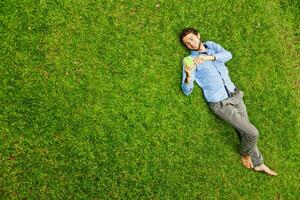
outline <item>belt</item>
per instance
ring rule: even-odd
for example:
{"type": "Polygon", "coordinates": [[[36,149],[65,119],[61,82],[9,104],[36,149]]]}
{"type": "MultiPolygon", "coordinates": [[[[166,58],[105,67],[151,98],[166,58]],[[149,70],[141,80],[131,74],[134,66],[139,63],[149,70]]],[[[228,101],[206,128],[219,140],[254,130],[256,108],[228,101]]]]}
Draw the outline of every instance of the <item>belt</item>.
{"type": "Polygon", "coordinates": [[[234,90],[234,92],[230,92],[229,94],[229,98],[233,97],[239,93],[239,89],[236,87],[234,90]]]}
{"type": "Polygon", "coordinates": [[[235,96],[239,93],[239,89],[237,87],[236,89],[235,87],[234,92],[229,92],[229,97],[225,99],[218,102],[209,102],[208,101],[209,105],[214,106],[216,104],[220,104],[222,107],[224,103],[225,104],[226,104],[226,100],[235,96]]]}

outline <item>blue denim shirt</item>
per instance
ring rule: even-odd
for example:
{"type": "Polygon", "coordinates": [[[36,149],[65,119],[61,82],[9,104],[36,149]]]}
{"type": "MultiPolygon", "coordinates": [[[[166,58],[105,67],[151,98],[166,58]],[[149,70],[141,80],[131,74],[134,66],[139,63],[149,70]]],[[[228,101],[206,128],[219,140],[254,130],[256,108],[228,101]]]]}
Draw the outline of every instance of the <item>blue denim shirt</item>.
{"type": "Polygon", "coordinates": [[[227,68],[224,63],[228,61],[232,58],[232,54],[216,43],[211,41],[208,41],[204,43],[207,51],[205,52],[191,51],[191,56],[194,57],[205,54],[209,55],[213,55],[216,57],[216,61],[206,61],[201,64],[197,65],[195,70],[192,71],[191,75],[190,84],[185,84],[186,74],[184,70],[184,65],[182,71],[183,75],[182,82],[182,89],[185,95],[189,95],[192,93],[194,86],[194,80],[202,88],[205,98],[207,102],[217,102],[225,99],[229,97],[228,94],[230,92],[234,92],[235,86],[229,77],[229,73],[227,68]]]}

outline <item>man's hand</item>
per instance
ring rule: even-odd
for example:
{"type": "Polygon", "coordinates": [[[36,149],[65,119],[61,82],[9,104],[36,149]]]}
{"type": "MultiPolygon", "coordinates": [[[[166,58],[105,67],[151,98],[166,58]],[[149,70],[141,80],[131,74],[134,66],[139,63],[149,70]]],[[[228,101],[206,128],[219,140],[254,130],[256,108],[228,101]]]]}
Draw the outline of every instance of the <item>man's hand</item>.
{"type": "Polygon", "coordinates": [[[191,66],[185,65],[184,68],[186,75],[185,83],[189,84],[190,83],[191,71],[195,69],[197,64],[201,64],[206,61],[214,61],[216,59],[215,56],[201,56],[203,55],[193,58],[194,63],[195,64],[191,66]]]}
{"type": "Polygon", "coordinates": [[[195,57],[193,60],[195,64],[202,64],[204,62],[204,58],[203,60],[204,56],[197,56],[199,57],[195,57]]]}
{"type": "Polygon", "coordinates": [[[215,61],[216,59],[216,57],[212,55],[213,56],[206,55],[208,56],[204,56],[202,55],[198,57],[200,58],[204,61],[215,61]]]}
{"type": "Polygon", "coordinates": [[[191,73],[196,67],[196,64],[195,64],[191,66],[185,65],[184,66],[184,70],[186,74],[186,76],[185,83],[188,84],[190,83],[191,73]]]}

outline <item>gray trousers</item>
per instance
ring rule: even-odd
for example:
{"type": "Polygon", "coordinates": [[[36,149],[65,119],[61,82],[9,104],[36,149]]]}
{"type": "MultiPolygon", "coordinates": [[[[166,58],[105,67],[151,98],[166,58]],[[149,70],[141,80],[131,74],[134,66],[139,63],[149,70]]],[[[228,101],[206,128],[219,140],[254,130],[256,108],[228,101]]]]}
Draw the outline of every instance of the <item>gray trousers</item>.
{"type": "Polygon", "coordinates": [[[263,164],[263,158],[257,146],[258,134],[259,136],[258,130],[251,123],[248,118],[246,107],[243,101],[243,92],[240,90],[233,94],[233,96],[222,101],[215,103],[209,103],[210,108],[216,115],[222,119],[227,122],[235,128],[238,134],[240,141],[239,151],[242,156],[246,155],[250,156],[254,167],[263,164]]]}

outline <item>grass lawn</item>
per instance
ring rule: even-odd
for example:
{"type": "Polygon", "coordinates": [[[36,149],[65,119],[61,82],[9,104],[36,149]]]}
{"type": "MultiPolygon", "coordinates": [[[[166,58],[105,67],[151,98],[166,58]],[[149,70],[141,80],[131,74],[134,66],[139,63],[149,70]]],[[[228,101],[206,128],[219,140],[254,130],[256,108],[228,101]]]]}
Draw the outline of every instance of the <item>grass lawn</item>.
{"type": "Polygon", "coordinates": [[[296,0],[241,0],[191,1],[170,0],[120,1],[114,0],[99,1],[93,0],[64,1],[30,0],[2,0],[0,4],[0,101],[0,199],[231,199],[295,200],[300,198],[299,121],[299,56],[300,44],[299,39],[300,3],[296,0]],[[227,64],[232,80],[246,94],[244,99],[251,120],[260,131],[259,147],[267,165],[279,173],[278,177],[271,177],[245,169],[241,164],[238,152],[238,138],[233,129],[213,115],[206,104],[200,89],[196,87],[191,96],[187,97],[181,92],[181,61],[188,53],[178,41],[178,34],[184,27],[197,27],[205,40],[213,40],[232,52],[234,58],[227,64]]]}

